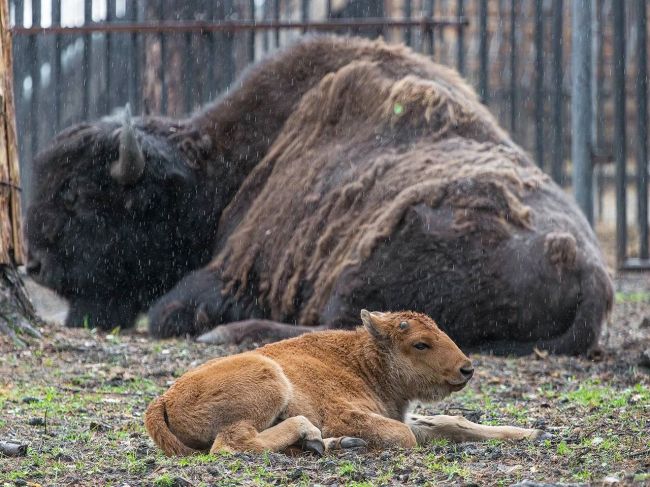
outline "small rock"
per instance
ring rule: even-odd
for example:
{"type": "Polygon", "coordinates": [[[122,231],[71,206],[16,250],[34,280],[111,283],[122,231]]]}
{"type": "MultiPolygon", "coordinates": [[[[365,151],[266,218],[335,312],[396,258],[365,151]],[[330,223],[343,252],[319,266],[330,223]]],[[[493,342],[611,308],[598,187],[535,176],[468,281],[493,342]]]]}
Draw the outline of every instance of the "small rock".
{"type": "Polygon", "coordinates": [[[22,402],[28,404],[39,402],[41,401],[41,399],[34,397],[29,396],[22,398],[22,402]]]}
{"type": "Polygon", "coordinates": [[[28,420],[28,424],[31,426],[43,426],[47,423],[45,423],[45,419],[40,417],[33,417],[28,420]]]}
{"type": "Polygon", "coordinates": [[[289,480],[296,481],[300,479],[303,476],[304,472],[301,468],[297,468],[293,470],[287,475],[287,476],[289,480]]]}
{"type": "Polygon", "coordinates": [[[639,360],[639,365],[650,368],[650,348],[642,352],[640,357],[639,360]]]}
{"type": "Polygon", "coordinates": [[[639,325],[640,330],[641,329],[650,328],[650,316],[645,316],[641,321],[639,325]]]}
{"type": "Polygon", "coordinates": [[[607,485],[609,485],[616,484],[620,482],[620,479],[614,476],[607,476],[603,479],[603,483],[607,485]]]}
{"type": "Polygon", "coordinates": [[[181,477],[175,477],[172,483],[173,487],[191,487],[193,484],[187,480],[181,477]]]}
{"type": "Polygon", "coordinates": [[[109,430],[111,428],[107,425],[99,422],[93,421],[91,421],[89,425],[89,430],[91,431],[104,432],[109,430]]]}

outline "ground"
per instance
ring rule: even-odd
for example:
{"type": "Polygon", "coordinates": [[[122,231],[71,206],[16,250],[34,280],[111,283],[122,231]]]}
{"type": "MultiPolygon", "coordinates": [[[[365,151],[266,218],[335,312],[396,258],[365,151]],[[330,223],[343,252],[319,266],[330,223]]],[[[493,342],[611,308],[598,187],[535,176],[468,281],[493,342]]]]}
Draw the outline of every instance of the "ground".
{"type": "Polygon", "coordinates": [[[435,405],[418,405],[424,412],[459,414],[484,423],[543,427],[555,437],[540,443],[495,441],[455,445],[438,442],[412,450],[358,451],[329,454],[323,457],[245,454],[166,459],[154,446],[143,428],[143,413],[149,401],[168,387],[181,373],[210,358],[240,351],[243,347],[222,348],[183,340],[151,341],[143,331],[104,334],[84,329],[67,329],[55,324],[41,328],[45,338],[20,351],[7,340],[0,337],[0,440],[15,440],[30,445],[26,457],[0,459],[0,485],[143,485],[166,486],[203,485],[447,485],[510,485],[527,479],[542,482],[592,483],[620,481],[618,485],[650,485],[650,359],[641,355],[650,345],[650,277],[646,274],[622,276],[616,279],[617,301],[602,341],[606,354],[598,361],[572,357],[550,357],[540,354],[519,358],[501,358],[475,354],[476,376],[466,389],[435,405]]]}

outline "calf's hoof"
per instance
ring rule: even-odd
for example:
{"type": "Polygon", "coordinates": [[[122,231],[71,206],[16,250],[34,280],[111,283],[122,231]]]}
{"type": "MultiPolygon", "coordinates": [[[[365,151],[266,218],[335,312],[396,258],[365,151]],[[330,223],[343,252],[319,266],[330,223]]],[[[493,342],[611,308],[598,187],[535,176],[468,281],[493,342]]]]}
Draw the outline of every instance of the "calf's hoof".
{"type": "Polygon", "coordinates": [[[345,437],[332,438],[328,438],[324,440],[327,450],[350,449],[361,448],[365,448],[368,446],[366,441],[360,438],[353,437],[349,437],[345,436],[345,437]]]}
{"type": "Polygon", "coordinates": [[[322,456],[325,451],[325,445],[323,441],[318,439],[312,439],[310,440],[305,440],[302,445],[304,451],[310,452],[318,456],[322,456]]]}
{"type": "Polygon", "coordinates": [[[550,440],[554,438],[554,435],[546,431],[538,429],[533,429],[532,432],[531,436],[529,438],[534,441],[539,442],[547,440],[550,440]]]}

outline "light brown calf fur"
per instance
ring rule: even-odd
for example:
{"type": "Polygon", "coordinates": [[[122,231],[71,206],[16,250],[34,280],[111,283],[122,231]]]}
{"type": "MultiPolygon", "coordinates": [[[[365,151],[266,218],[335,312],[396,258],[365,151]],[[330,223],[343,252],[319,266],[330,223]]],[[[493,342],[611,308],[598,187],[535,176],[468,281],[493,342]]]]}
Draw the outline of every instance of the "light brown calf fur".
{"type": "Polygon", "coordinates": [[[321,454],[325,449],[344,448],[365,445],[374,448],[398,446],[411,447],[438,438],[460,441],[536,438],[542,434],[541,430],[478,425],[458,416],[424,416],[407,415],[407,408],[411,400],[435,401],[463,388],[473,374],[472,364],[450,338],[427,316],[413,312],[381,313],[362,310],[361,316],[364,327],[351,331],[322,331],[271,344],[253,351],[213,360],[185,374],[164,394],[152,402],[146,411],[145,425],[154,442],[168,455],[186,455],[199,451],[281,451],[296,445],[321,454]]]}

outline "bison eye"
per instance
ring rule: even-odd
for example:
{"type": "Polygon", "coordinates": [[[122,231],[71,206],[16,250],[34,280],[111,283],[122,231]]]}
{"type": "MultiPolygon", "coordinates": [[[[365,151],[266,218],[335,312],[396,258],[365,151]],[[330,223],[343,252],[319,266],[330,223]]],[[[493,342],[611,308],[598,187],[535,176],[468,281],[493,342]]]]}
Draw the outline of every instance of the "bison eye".
{"type": "Polygon", "coordinates": [[[427,344],[423,342],[418,342],[413,345],[416,349],[420,350],[424,350],[429,348],[431,347],[427,344]]]}

